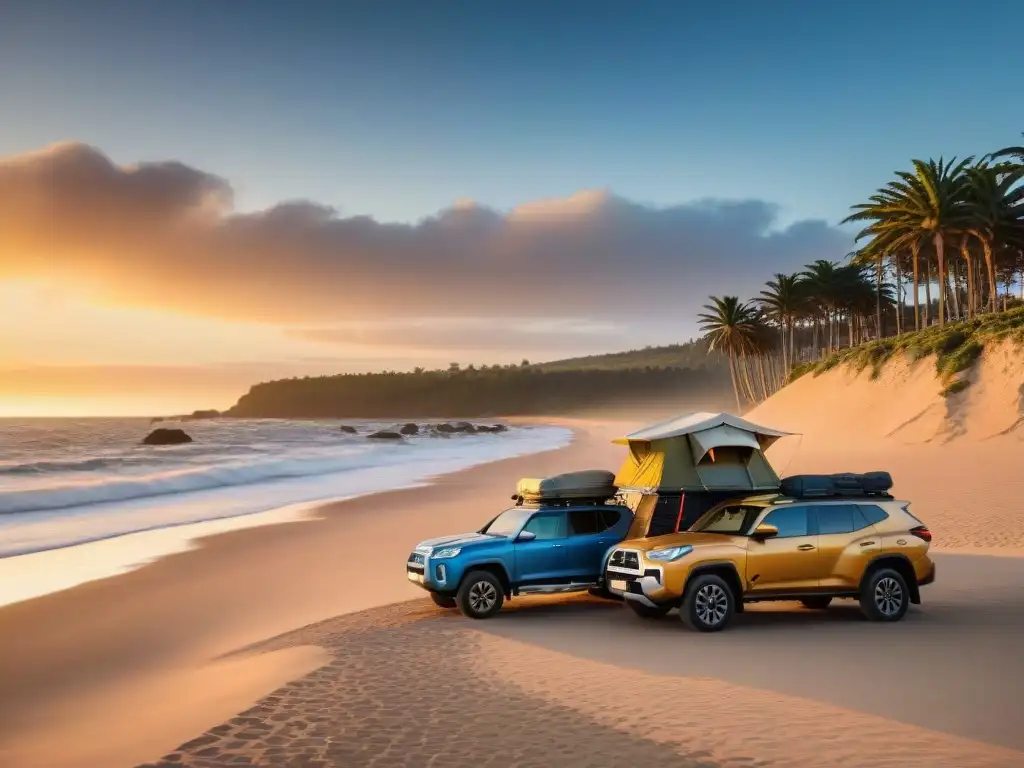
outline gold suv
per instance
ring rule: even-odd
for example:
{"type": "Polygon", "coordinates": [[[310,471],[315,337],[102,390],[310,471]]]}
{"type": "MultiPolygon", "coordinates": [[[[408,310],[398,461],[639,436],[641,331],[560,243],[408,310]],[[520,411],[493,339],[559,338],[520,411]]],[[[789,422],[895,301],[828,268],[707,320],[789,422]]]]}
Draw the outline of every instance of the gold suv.
{"type": "Polygon", "coordinates": [[[928,554],[932,533],[908,511],[909,503],[886,497],[802,499],[773,494],[722,502],[701,516],[687,532],[623,542],[611,551],[606,564],[605,587],[614,595],[621,596],[639,616],[660,617],[677,606],[685,623],[700,631],[722,630],[745,603],[772,600],[796,600],[813,609],[825,609],[834,598],[857,598],[868,619],[891,622],[901,620],[911,603],[920,604],[919,587],[935,581],[935,567],[928,554]]]}

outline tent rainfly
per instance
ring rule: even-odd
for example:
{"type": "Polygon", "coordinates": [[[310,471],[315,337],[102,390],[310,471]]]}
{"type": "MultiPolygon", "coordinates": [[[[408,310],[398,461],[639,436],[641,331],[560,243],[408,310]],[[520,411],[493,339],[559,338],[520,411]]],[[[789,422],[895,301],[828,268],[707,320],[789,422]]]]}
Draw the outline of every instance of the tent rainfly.
{"type": "Polygon", "coordinates": [[[793,434],[756,425],[730,414],[699,412],[681,416],[640,430],[612,442],[629,446],[628,454],[614,481],[621,489],[645,492],[714,491],[753,491],[778,489],[780,480],[762,452],[780,438],[793,434]]]}

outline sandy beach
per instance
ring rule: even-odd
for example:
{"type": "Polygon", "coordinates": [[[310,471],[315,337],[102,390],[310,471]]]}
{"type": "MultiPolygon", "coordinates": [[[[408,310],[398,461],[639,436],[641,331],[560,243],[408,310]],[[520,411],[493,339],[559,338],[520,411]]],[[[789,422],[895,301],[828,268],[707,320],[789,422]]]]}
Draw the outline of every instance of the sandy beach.
{"type": "MultiPolygon", "coordinates": [[[[222,766],[621,765],[621,759],[680,766],[895,765],[1012,766],[1024,761],[1019,722],[1024,672],[1016,645],[1024,628],[1024,524],[1017,510],[1024,494],[1018,440],[1012,432],[995,438],[908,442],[863,425],[864,414],[847,408],[844,424],[807,413],[806,397],[825,397],[844,371],[789,387],[747,418],[805,434],[782,441],[769,453],[779,472],[888,469],[934,534],[939,578],[904,622],[890,627],[866,623],[851,602],[822,614],[784,603],[752,608],[726,633],[704,637],[684,631],[674,613],[659,623],[642,623],[619,605],[584,597],[517,599],[495,620],[477,623],[437,608],[406,580],[401,563],[417,540],[474,528],[506,503],[516,478],[589,467],[616,468],[621,450],[609,440],[655,415],[620,421],[562,420],[576,431],[570,447],[481,466],[441,478],[428,488],[378,494],[319,509],[314,520],[231,532],[130,573],[0,609],[0,764],[29,768],[92,768],[143,765],[222,766]]],[[[886,385],[850,380],[843,387],[886,385]]]]}

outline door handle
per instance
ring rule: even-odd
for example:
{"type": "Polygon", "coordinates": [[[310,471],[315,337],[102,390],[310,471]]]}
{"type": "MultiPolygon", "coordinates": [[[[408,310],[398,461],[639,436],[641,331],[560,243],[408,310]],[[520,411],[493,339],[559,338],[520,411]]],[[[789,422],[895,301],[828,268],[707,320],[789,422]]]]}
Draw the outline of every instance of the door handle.
{"type": "Polygon", "coordinates": [[[551,544],[552,548],[560,548],[563,546],[560,544],[551,544]]]}
{"type": "Polygon", "coordinates": [[[797,549],[802,551],[806,551],[815,549],[815,545],[805,544],[804,545],[800,545],[797,549]]]}
{"type": "Polygon", "coordinates": [[[860,546],[863,547],[873,545],[877,542],[871,541],[861,542],[860,546]]]}

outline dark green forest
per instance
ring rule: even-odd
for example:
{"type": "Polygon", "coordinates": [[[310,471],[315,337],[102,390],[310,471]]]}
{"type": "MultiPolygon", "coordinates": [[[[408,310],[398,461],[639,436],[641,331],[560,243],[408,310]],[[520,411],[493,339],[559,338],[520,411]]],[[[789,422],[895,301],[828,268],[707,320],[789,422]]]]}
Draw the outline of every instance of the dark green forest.
{"type": "Polygon", "coordinates": [[[709,354],[704,342],[693,343],[536,364],[461,368],[454,364],[446,370],[352,374],[287,379],[254,385],[225,416],[247,417],[310,418],[445,418],[551,414],[566,413],[591,407],[697,394],[730,386],[727,359],[718,353],[709,354]]]}

